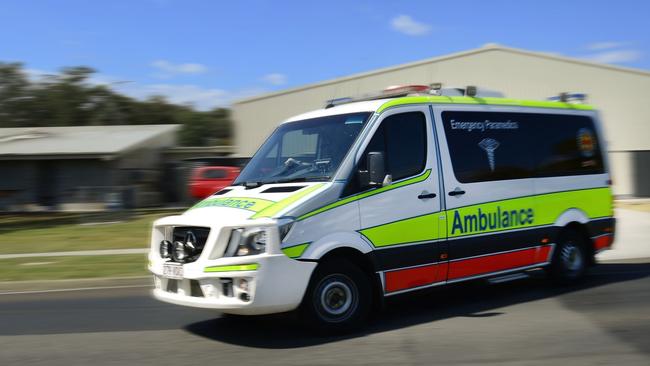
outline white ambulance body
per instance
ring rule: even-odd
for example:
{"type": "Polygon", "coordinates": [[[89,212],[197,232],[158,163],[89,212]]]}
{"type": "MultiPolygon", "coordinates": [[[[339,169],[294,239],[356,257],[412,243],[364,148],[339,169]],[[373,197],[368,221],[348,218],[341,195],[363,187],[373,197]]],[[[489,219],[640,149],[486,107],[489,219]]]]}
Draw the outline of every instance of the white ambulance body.
{"type": "Polygon", "coordinates": [[[181,215],[163,218],[154,223],[149,262],[155,281],[154,297],[166,302],[239,314],[263,314],[300,309],[305,318],[321,328],[345,328],[361,324],[372,305],[386,296],[482,277],[492,278],[544,267],[556,281],[568,282],[579,278],[594,260],[594,253],[610,247],[614,236],[614,222],[605,144],[598,115],[589,105],[546,101],[525,101],[481,96],[469,87],[470,96],[447,96],[439,89],[416,87],[333,106],[289,119],[280,125],[254,156],[234,184],[205,199],[181,215]]]}

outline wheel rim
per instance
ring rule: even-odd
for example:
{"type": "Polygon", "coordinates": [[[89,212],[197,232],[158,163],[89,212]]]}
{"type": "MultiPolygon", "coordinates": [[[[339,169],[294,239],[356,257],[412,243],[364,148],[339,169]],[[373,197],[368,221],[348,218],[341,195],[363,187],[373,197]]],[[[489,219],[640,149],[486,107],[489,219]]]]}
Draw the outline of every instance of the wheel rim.
{"type": "Polygon", "coordinates": [[[331,322],[340,322],[345,320],[353,314],[358,304],[358,291],[354,282],[344,275],[336,274],[324,278],[320,283],[315,293],[317,309],[321,317],[331,322]]]}
{"type": "Polygon", "coordinates": [[[583,258],[582,253],[579,247],[573,243],[571,241],[562,247],[561,253],[561,257],[563,265],[569,274],[576,274],[582,269],[583,265],[583,258]]]}

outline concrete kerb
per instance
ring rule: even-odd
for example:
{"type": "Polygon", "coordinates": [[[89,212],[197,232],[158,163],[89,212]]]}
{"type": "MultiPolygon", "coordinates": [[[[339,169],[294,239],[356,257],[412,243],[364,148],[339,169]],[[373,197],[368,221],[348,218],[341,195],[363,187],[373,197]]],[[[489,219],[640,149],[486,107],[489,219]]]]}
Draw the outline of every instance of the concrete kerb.
{"type": "Polygon", "coordinates": [[[153,286],[151,276],[134,276],[132,277],[116,277],[96,278],[76,279],[54,280],[7,281],[5,282],[0,282],[0,295],[15,293],[36,292],[71,291],[85,289],[120,288],[131,287],[140,287],[145,288],[153,286]]]}
{"type": "Polygon", "coordinates": [[[110,255],[144,254],[148,253],[149,248],[139,248],[135,249],[119,249],[97,250],[66,251],[62,252],[53,252],[31,253],[4,254],[0,254],[0,260],[5,259],[23,258],[42,257],[51,257],[74,256],[87,256],[110,255]]]}

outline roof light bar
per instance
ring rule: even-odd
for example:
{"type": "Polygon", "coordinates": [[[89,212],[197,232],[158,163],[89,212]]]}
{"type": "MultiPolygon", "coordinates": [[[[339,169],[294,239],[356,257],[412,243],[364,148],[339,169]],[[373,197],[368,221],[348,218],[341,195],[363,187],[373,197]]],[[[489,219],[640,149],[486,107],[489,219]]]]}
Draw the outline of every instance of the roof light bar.
{"type": "Polygon", "coordinates": [[[359,97],[346,97],[327,100],[325,108],[331,108],[340,105],[355,102],[399,97],[417,95],[425,95],[448,96],[453,97],[458,96],[481,97],[493,97],[500,98],[504,97],[503,93],[475,86],[467,86],[464,88],[444,88],[442,83],[439,82],[426,85],[413,84],[409,85],[400,85],[390,86],[378,93],[372,93],[359,97]]]}
{"type": "Polygon", "coordinates": [[[394,86],[391,86],[378,93],[367,94],[358,98],[346,97],[338,98],[327,100],[325,108],[331,108],[336,106],[353,102],[381,99],[418,94],[427,93],[430,89],[430,87],[426,85],[398,85],[394,86]]]}
{"type": "Polygon", "coordinates": [[[424,93],[429,91],[430,87],[427,85],[398,85],[396,86],[391,86],[384,89],[382,93],[386,95],[397,95],[417,93],[424,93]]]}

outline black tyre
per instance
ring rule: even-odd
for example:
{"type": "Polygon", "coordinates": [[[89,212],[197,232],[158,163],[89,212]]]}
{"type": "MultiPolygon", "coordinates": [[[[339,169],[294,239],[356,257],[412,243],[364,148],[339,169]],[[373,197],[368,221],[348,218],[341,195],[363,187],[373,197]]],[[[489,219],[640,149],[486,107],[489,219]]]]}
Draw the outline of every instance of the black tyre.
{"type": "Polygon", "coordinates": [[[356,329],[364,323],[368,316],[372,301],[371,283],[368,277],[360,268],[345,260],[336,259],[319,265],[312,276],[309,287],[301,305],[301,315],[308,325],[316,330],[328,333],[343,333],[356,329]]]}
{"type": "Polygon", "coordinates": [[[574,230],[567,230],[561,234],[555,249],[551,264],[549,268],[549,274],[554,282],[560,284],[570,284],[576,282],[582,278],[586,271],[589,261],[587,248],[587,244],[583,236],[578,232],[574,230]]]}

